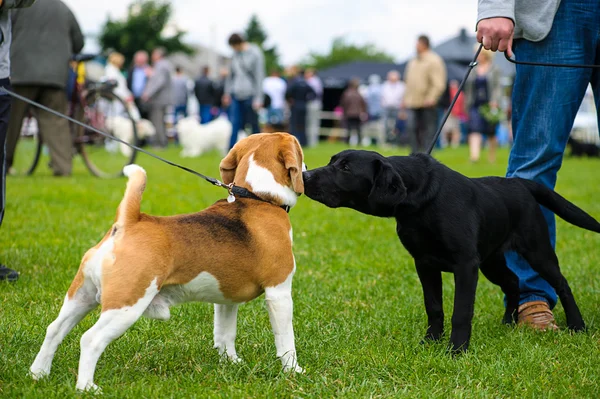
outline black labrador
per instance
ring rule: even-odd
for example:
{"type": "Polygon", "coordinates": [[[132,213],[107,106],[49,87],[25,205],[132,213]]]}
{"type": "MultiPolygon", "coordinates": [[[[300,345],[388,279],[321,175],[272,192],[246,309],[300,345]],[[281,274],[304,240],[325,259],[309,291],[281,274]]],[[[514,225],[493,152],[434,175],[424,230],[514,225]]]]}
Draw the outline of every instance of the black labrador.
{"type": "Polygon", "coordinates": [[[539,205],[543,205],[568,222],[585,229],[600,233],[600,224],[588,214],[553,191],[535,182],[518,178],[485,177],[481,178],[469,178],[443,165],[430,156],[425,154],[386,157],[371,151],[346,150],[332,157],[327,166],[304,172],[305,195],[331,208],[346,207],[363,213],[380,217],[394,217],[397,222],[397,233],[402,243],[414,259],[418,275],[422,284],[428,324],[425,340],[439,340],[443,333],[442,279],[441,272],[454,272],[455,292],[450,348],[453,353],[467,350],[469,344],[478,275],[478,269],[493,283],[500,286],[507,299],[507,306],[503,319],[504,323],[516,323],[519,301],[519,285],[517,277],[506,265],[504,253],[512,249],[523,256],[538,273],[554,287],[564,307],[569,328],[576,331],[584,330],[585,325],[568,283],[560,271],[558,260],[550,242],[548,228],[539,205]]]}

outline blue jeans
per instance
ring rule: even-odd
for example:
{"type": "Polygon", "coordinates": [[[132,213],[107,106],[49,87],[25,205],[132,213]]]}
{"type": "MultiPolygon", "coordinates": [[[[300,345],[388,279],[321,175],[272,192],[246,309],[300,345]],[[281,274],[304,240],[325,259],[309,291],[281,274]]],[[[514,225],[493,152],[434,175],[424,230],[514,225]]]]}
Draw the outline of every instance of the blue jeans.
{"type": "MultiPolygon", "coordinates": [[[[513,120],[514,144],[510,154],[507,177],[521,177],[539,182],[550,188],[554,189],[568,138],[588,84],[592,84],[596,105],[600,108],[600,71],[589,69],[544,67],[517,65],[513,93],[513,120]]],[[[517,60],[560,63],[600,64],[600,3],[596,0],[562,0],[549,35],[541,42],[532,42],[522,39],[514,40],[513,49],[517,60]]],[[[518,276],[521,293],[520,303],[544,299],[553,308],[558,300],[553,288],[534,271],[525,260],[512,251],[506,254],[507,266],[518,276]]],[[[549,228],[549,238],[554,248],[556,240],[555,218],[553,212],[541,207],[549,228]]]]}
{"type": "Polygon", "coordinates": [[[232,96],[229,111],[229,116],[232,126],[232,134],[230,140],[230,149],[236,144],[239,130],[243,129],[249,123],[252,127],[252,133],[259,133],[260,129],[258,123],[258,118],[252,106],[252,98],[241,100],[239,100],[232,96]]]}
{"type": "Polygon", "coordinates": [[[201,104],[199,105],[200,119],[200,123],[203,124],[209,123],[213,118],[211,111],[212,107],[212,105],[208,104],[201,104]]]}
{"type": "Polygon", "coordinates": [[[185,119],[188,115],[187,110],[187,104],[179,104],[181,105],[177,105],[174,107],[174,111],[175,119],[178,120],[179,120],[180,115],[184,115],[183,116],[185,119]]]}

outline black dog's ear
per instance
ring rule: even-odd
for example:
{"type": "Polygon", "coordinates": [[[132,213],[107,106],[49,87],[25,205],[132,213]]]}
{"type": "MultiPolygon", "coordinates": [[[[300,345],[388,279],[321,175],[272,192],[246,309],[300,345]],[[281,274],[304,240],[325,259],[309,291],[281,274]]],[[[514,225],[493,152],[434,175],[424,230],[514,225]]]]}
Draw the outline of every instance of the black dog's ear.
{"type": "Polygon", "coordinates": [[[406,188],[402,179],[398,173],[387,160],[376,160],[374,177],[373,181],[373,185],[368,198],[369,203],[373,210],[391,208],[395,207],[397,204],[406,198],[406,188]]]}

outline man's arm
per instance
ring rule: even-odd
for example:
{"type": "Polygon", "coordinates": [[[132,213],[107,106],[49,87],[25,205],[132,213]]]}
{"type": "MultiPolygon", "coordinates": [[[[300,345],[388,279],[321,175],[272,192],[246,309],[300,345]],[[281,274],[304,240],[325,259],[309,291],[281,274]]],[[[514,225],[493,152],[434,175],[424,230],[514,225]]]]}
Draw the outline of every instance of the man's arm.
{"type": "Polygon", "coordinates": [[[259,56],[255,65],[254,76],[254,99],[253,104],[255,108],[263,104],[263,97],[262,83],[265,78],[265,61],[263,52],[259,49],[257,55],[259,56]]]}
{"type": "Polygon", "coordinates": [[[477,35],[477,41],[483,44],[484,48],[494,51],[505,51],[512,57],[512,43],[515,20],[515,15],[514,11],[515,5],[515,0],[478,0],[478,14],[476,27],[477,35]]]}
{"type": "Polygon", "coordinates": [[[160,65],[160,67],[156,68],[154,72],[148,81],[147,85],[144,91],[143,98],[147,101],[152,98],[155,94],[165,86],[168,79],[169,69],[164,65],[160,65]]]}
{"type": "Polygon", "coordinates": [[[430,70],[430,80],[431,84],[429,89],[425,97],[425,106],[433,106],[437,103],[441,96],[444,92],[446,88],[447,80],[447,74],[445,65],[442,59],[438,57],[433,64],[430,70]]]}
{"type": "Polygon", "coordinates": [[[0,8],[5,9],[23,8],[30,7],[37,0],[0,0],[0,8]]]}
{"type": "Polygon", "coordinates": [[[84,46],[84,38],[82,32],[78,23],[76,19],[71,10],[67,8],[68,15],[69,21],[69,33],[72,44],[72,53],[75,54],[80,53],[84,46]]]}

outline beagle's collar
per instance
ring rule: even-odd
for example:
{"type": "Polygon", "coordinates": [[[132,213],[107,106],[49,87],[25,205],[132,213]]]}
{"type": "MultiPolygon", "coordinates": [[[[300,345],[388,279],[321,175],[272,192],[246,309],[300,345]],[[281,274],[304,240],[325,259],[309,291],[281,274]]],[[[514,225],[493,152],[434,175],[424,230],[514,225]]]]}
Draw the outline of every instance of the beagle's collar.
{"type": "MultiPolygon", "coordinates": [[[[259,197],[247,189],[233,184],[229,190],[229,197],[227,198],[228,202],[234,202],[236,197],[242,198],[246,198],[253,199],[273,204],[269,201],[265,200],[259,197]]],[[[288,213],[291,208],[289,205],[277,205],[288,213]]]]}

